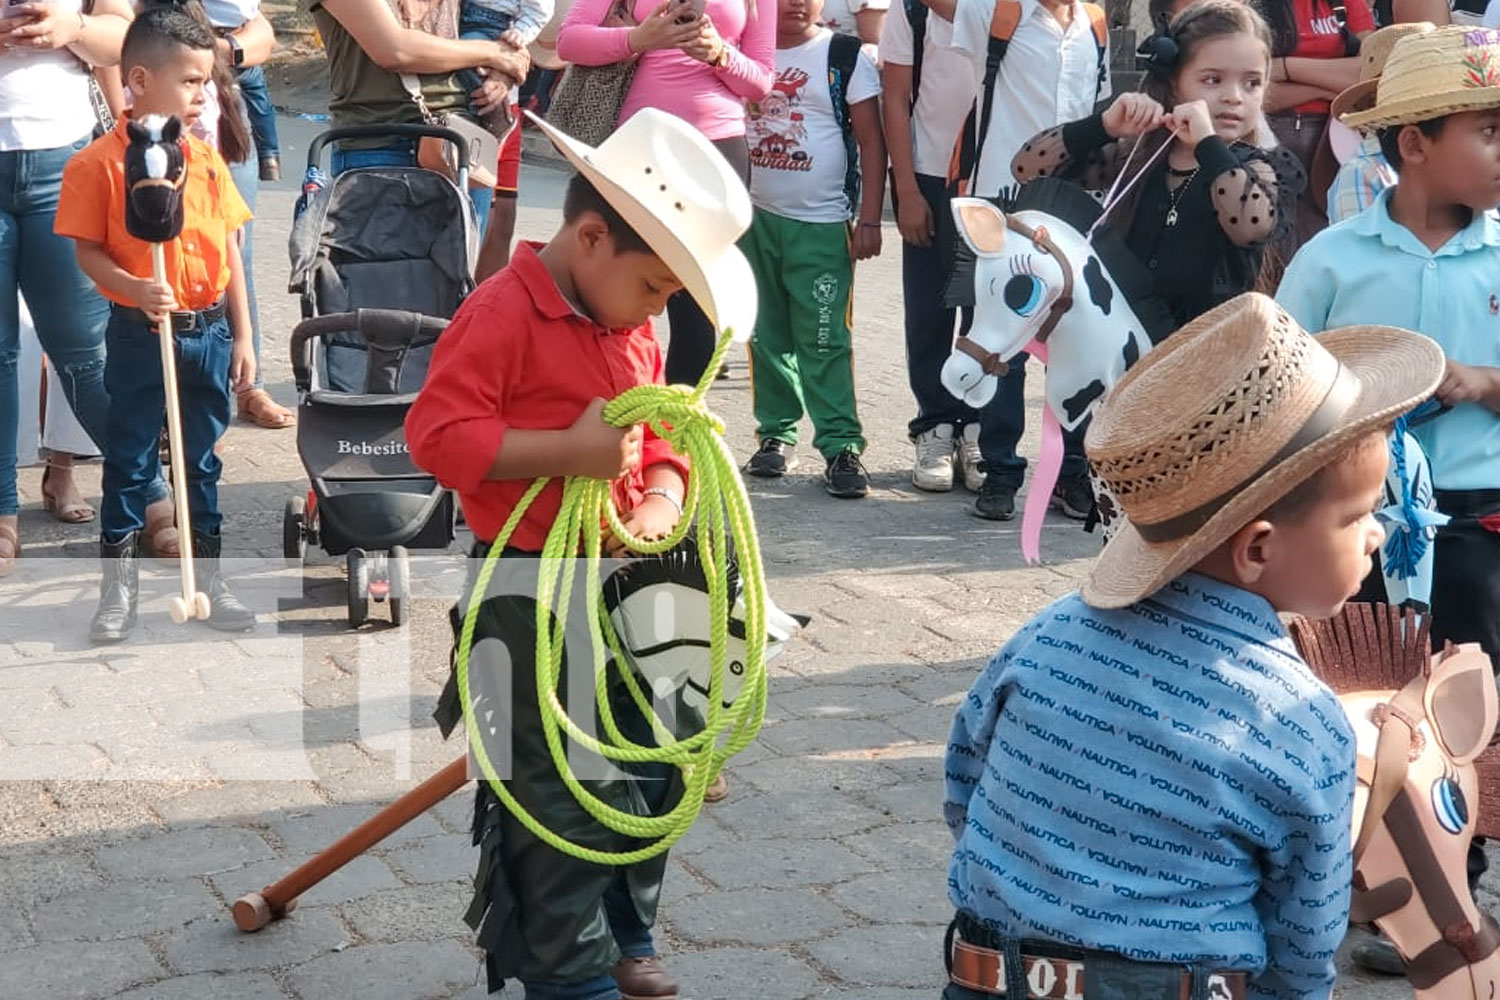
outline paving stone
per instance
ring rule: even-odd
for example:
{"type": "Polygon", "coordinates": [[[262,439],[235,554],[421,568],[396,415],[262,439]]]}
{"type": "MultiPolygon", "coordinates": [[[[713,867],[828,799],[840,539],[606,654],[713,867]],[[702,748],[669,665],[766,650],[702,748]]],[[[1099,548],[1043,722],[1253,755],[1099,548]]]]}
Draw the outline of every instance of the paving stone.
{"type": "Polygon", "coordinates": [[[774,983],[775,1000],[795,1000],[819,994],[821,982],[816,972],[805,962],[780,950],[722,947],[700,951],[680,952],[663,955],[663,962],[679,983],[684,1000],[743,1000],[754,993],[753,984],[774,983]]]}
{"type": "Polygon", "coordinates": [[[952,728],[956,706],[940,705],[927,705],[896,715],[886,716],[883,721],[915,740],[926,742],[946,741],[952,728]]]}
{"type": "Polygon", "coordinates": [[[223,905],[198,880],[126,881],[114,883],[104,890],[90,889],[54,899],[33,909],[32,921],[36,934],[42,940],[88,941],[141,936],[183,927],[194,920],[223,912],[223,905]]]}
{"type": "Polygon", "coordinates": [[[479,854],[467,835],[444,833],[386,852],[386,860],[410,881],[423,884],[463,880],[471,877],[479,854]]]}
{"type": "MultiPolygon", "coordinates": [[[[339,904],[380,891],[399,887],[401,883],[381,858],[367,853],[353,859],[302,895],[301,905],[318,906],[339,904]]],[[[305,855],[290,854],[285,857],[259,862],[214,876],[212,880],[216,890],[227,900],[235,900],[246,893],[256,891],[286,875],[313,856],[309,853],[305,855]]]]}
{"type": "Polygon", "coordinates": [[[800,677],[827,683],[847,683],[900,685],[926,675],[931,669],[926,663],[913,657],[893,656],[889,648],[875,653],[845,651],[834,644],[812,649],[808,655],[785,665],[800,677]]]}
{"type": "MultiPolygon", "coordinates": [[[[321,805],[310,810],[300,810],[270,824],[270,832],[289,853],[317,853],[377,813],[381,807],[367,805],[321,805]]],[[[423,838],[442,833],[442,829],[430,815],[421,814],[380,843],[382,847],[396,847],[410,844],[423,838]]]]}
{"type": "Polygon", "coordinates": [[[817,962],[849,984],[888,987],[912,987],[931,990],[930,996],[937,996],[945,981],[942,946],[943,927],[899,924],[883,924],[875,926],[850,928],[806,945],[808,951],[817,962]]]}
{"type": "Polygon", "coordinates": [[[864,718],[881,718],[898,715],[921,707],[919,703],[905,693],[885,685],[847,684],[809,684],[789,694],[775,694],[779,701],[790,708],[794,714],[801,717],[823,719],[864,718]]]}
{"type": "MultiPolygon", "coordinates": [[[[0,850],[0,900],[5,904],[0,910],[12,908],[20,904],[42,901],[84,889],[95,889],[103,884],[95,865],[95,852],[66,846],[32,843],[21,845],[8,845],[0,850]]],[[[10,836],[15,828],[5,821],[0,826],[10,836]]]]}
{"type": "Polygon", "coordinates": [[[847,925],[848,920],[838,908],[813,892],[804,890],[753,888],[701,894],[681,901],[667,910],[665,920],[675,935],[685,940],[700,943],[738,943],[759,946],[804,942],[834,932],[847,925]]]}
{"type": "Polygon", "coordinates": [[[909,822],[887,826],[866,834],[844,838],[842,842],[861,855],[891,870],[904,869],[929,875],[946,871],[954,844],[946,824],[939,822],[909,822]]]}
{"type": "Polygon", "coordinates": [[[270,976],[258,973],[237,973],[232,975],[217,973],[205,973],[159,981],[115,996],[110,1000],[204,1000],[208,998],[232,998],[236,1000],[285,1000],[287,994],[270,976]]]}
{"type": "Polygon", "coordinates": [[[247,865],[275,857],[268,844],[255,832],[243,829],[188,828],[172,831],[103,848],[99,852],[99,865],[107,875],[127,879],[152,878],[166,880],[188,876],[217,874],[243,868],[247,865]]]}
{"type": "Polygon", "coordinates": [[[934,1000],[936,993],[931,989],[874,989],[862,986],[850,989],[832,989],[815,994],[816,1000],[934,1000]]]}
{"type": "Polygon", "coordinates": [[[49,1000],[92,1000],[111,996],[130,987],[159,978],[164,971],[141,940],[98,942],[83,948],[74,943],[48,943],[0,954],[0,981],[8,995],[49,1000]]]}
{"type": "Polygon", "coordinates": [[[468,930],[462,919],[472,896],[472,886],[458,881],[422,886],[408,887],[369,894],[342,907],[345,917],[361,937],[375,941],[430,941],[467,936],[468,930]]]}
{"type": "Polygon", "coordinates": [[[876,810],[855,801],[845,793],[821,791],[786,792],[759,796],[735,796],[732,790],[730,799],[713,807],[715,818],[729,827],[737,836],[747,839],[779,838],[800,839],[824,839],[862,832],[888,822],[888,817],[876,810]]]}
{"type": "Polygon", "coordinates": [[[691,854],[676,853],[676,857],[722,889],[758,887],[767,888],[790,888],[837,883],[871,871],[876,867],[867,859],[834,840],[770,839],[746,841],[729,847],[721,844],[691,854]]]}
{"type": "MultiPolygon", "coordinates": [[[[167,964],[172,971],[183,975],[204,972],[237,972],[243,970],[261,970],[297,964],[348,946],[351,942],[348,934],[334,914],[326,908],[298,907],[287,917],[253,933],[242,933],[235,926],[229,913],[201,919],[162,938],[167,964]]],[[[356,996],[348,993],[324,993],[310,996],[356,996]]]]}
{"type": "Polygon", "coordinates": [[[802,719],[766,726],[758,738],[772,749],[783,755],[813,755],[841,751],[869,751],[912,742],[912,738],[879,720],[867,719],[802,719]]]}
{"type": "MultiPolygon", "coordinates": [[[[21,745],[0,746],[0,781],[27,781],[61,779],[76,780],[96,779],[104,775],[109,763],[108,759],[92,746],[71,744],[51,745],[25,744],[21,745]]],[[[66,727],[60,724],[54,732],[60,735],[66,732],[66,727]]]]}
{"type": "Polygon", "coordinates": [[[361,1000],[440,1000],[475,982],[477,961],[464,947],[453,941],[371,945],[356,947],[303,964],[290,972],[288,978],[294,989],[305,998],[349,997],[361,1000]]]}
{"type": "Polygon", "coordinates": [[[25,913],[18,905],[0,906],[0,952],[10,951],[30,946],[36,943],[36,939],[29,928],[25,913]]]}
{"type": "Polygon", "coordinates": [[[171,826],[200,825],[241,825],[248,819],[285,811],[305,811],[326,805],[310,783],[295,781],[230,781],[205,785],[156,801],[154,809],[171,826]]]}
{"type": "Polygon", "coordinates": [[[946,926],[953,916],[953,908],[946,895],[946,869],[934,868],[923,877],[923,873],[906,870],[897,870],[873,873],[850,879],[832,887],[827,893],[833,901],[871,923],[885,923],[895,918],[908,923],[927,923],[946,926]]]}
{"type": "Polygon", "coordinates": [[[773,793],[821,787],[838,790],[877,789],[890,785],[897,780],[896,774],[877,761],[812,759],[796,756],[768,758],[752,764],[734,767],[732,772],[736,783],[745,782],[759,791],[773,793]]]}

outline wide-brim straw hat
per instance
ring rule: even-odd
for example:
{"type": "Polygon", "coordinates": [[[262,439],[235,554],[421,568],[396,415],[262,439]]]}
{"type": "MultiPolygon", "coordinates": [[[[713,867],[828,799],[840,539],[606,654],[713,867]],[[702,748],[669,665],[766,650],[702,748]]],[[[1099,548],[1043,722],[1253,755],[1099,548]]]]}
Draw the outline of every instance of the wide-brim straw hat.
{"type": "Polygon", "coordinates": [[[1430,22],[1393,24],[1379,29],[1363,38],[1359,51],[1360,69],[1358,82],[1343,91],[1331,101],[1330,113],[1335,119],[1350,113],[1367,110],[1373,106],[1379,79],[1397,42],[1406,37],[1433,31],[1437,27],[1430,22]]]}
{"type": "Polygon", "coordinates": [[[1368,129],[1421,122],[1449,114],[1500,106],[1500,30],[1447,25],[1425,33],[1410,34],[1395,43],[1376,86],[1374,102],[1369,108],[1344,114],[1342,121],[1352,128],[1368,129]]]}
{"type": "Polygon", "coordinates": [[[1081,588],[1084,601],[1099,608],[1122,608],[1150,595],[1186,571],[1363,436],[1386,425],[1432,394],[1443,375],[1445,357],[1437,344],[1422,335],[1383,326],[1345,327],[1312,338],[1269,297],[1249,292],[1209,312],[1179,330],[1132,368],[1104,399],[1086,434],[1087,456],[1127,517],[1108,543],[1081,588]]]}
{"type": "Polygon", "coordinates": [[[572,138],[535,114],[526,112],[564,157],[587,179],[676,276],[719,331],[732,330],[737,341],[750,339],[757,311],[756,283],[750,265],[735,243],[751,224],[752,210],[747,188],[720,152],[698,130],[680,118],[655,108],[645,108],[630,117],[596,148],[572,138]]]}

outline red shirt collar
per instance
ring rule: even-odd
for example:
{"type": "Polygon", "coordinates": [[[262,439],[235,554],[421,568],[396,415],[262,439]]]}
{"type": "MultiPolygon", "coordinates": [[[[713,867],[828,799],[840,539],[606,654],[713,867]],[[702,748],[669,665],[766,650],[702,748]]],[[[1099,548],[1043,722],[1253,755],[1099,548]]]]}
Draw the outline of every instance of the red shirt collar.
{"type": "Polygon", "coordinates": [[[597,322],[564,296],[551,273],[540,259],[538,253],[546,244],[535,241],[518,241],[512,255],[510,266],[521,280],[522,286],[530,296],[537,311],[548,320],[561,320],[575,318],[591,325],[595,333],[602,335],[629,333],[650,326],[650,321],[639,327],[619,328],[607,328],[597,322]]]}

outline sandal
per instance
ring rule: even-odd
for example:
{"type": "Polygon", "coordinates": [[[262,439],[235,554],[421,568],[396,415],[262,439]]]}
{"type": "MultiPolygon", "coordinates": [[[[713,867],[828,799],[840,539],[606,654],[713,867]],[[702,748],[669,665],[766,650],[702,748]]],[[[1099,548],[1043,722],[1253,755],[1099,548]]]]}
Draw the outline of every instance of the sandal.
{"type": "Polygon", "coordinates": [[[14,569],[15,560],[20,554],[20,543],[15,523],[6,523],[0,520],[0,577],[8,576],[14,569]]]}
{"type": "Polygon", "coordinates": [[[295,424],[295,414],[290,410],[277,404],[263,388],[253,388],[238,395],[238,415],[240,419],[268,429],[285,429],[295,424]]]}
{"type": "Polygon", "coordinates": [[[65,464],[48,461],[42,477],[41,488],[43,508],[59,522],[66,524],[82,524],[91,522],[98,516],[95,508],[83,500],[70,476],[68,482],[69,489],[66,494],[48,492],[49,477],[54,471],[71,473],[73,466],[71,462],[65,464]]]}
{"type": "Polygon", "coordinates": [[[170,497],[149,505],[146,512],[146,523],[142,539],[142,547],[148,555],[158,558],[177,558],[181,555],[180,535],[175,525],[175,509],[170,497]]]}

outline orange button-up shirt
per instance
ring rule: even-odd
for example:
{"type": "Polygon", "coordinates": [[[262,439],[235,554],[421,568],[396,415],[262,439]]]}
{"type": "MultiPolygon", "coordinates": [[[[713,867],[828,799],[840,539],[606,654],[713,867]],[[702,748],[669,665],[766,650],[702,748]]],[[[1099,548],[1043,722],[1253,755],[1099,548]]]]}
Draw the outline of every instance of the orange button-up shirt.
{"type": "MultiPolygon", "coordinates": [[[[183,227],[179,238],[164,246],[167,279],[182,310],[200,310],[216,304],[230,282],[229,254],[239,254],[235,233],[253,216],[233,183],[228,167],[218,152],[197,137],[186,136],[186,180],[183,191],[183,227]]],[[[72,157],[65,167],[54,229],[59,236],[102,244],[113,262],[137,278],[149,278],[153,273],[150,244],[127,233],[125,221],[126,192],[123,161],[129,141],[123,116],[115,128],[72,157]]],[[[105,296],[125,306],[138,306],[101,289],[105,296]]]]}
{"type": "MultiPolygon", "coordinates": [[[[578,313],[564,297],[535,251],[541,244],[519,243],[509,266],[470,294],[438,341],[424,385],[407,416],[405,430],[412,460],[458,494],[468,523],[477,538],[492,542],[531,481],[527,480],[490,480],[486,477],[508,429],[555,430],[569,428],[594,397],[610,398],[638,385],[662,382],[662,358],[650,321],[635,329],[611,330],[578,313]]],[[[641,465],[613,483],[613,498],[618,510],[628,510],[643,498],[644,469],[659,463],[673,464],[687,477],[687,463],[647,427],[641,465]]],[[[555,479],[538,495],[507,544],[526,550],[540,551],[560,508],[561,479],[555,479]]]]}

